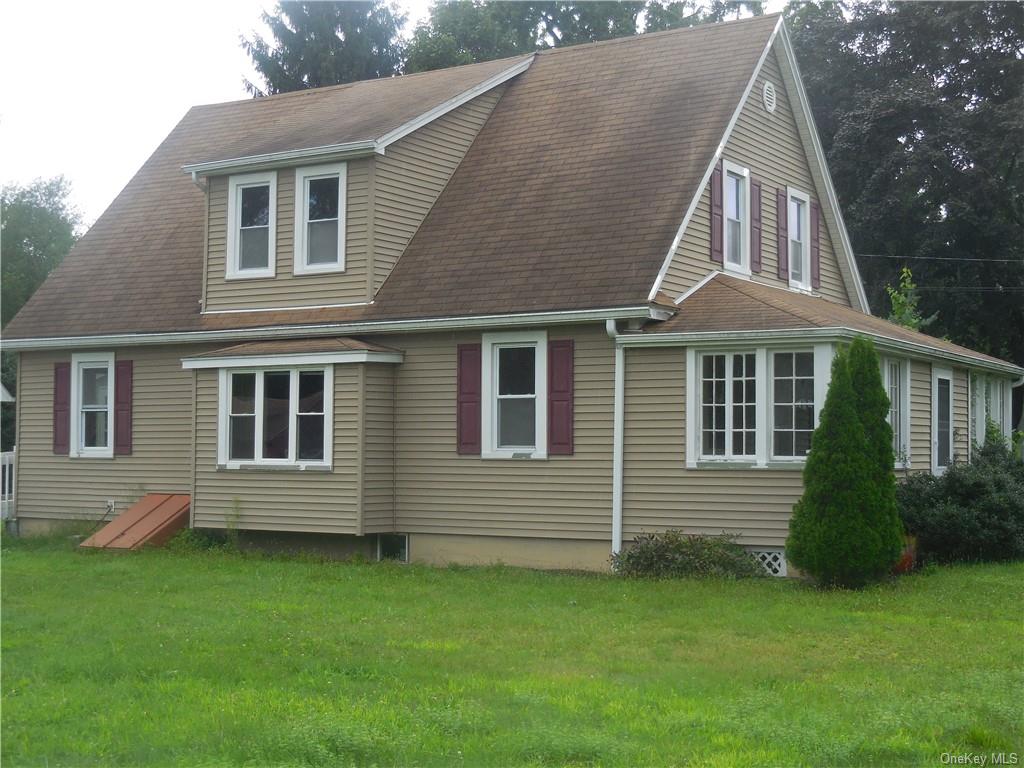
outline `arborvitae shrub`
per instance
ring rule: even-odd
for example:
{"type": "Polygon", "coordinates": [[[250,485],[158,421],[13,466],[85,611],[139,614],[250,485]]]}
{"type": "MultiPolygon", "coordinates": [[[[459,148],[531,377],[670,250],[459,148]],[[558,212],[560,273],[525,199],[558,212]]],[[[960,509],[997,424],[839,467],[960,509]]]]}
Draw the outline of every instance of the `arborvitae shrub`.
{"type": "Polygon", "coordinates": [[[833,360],[831,381],[804,470],[804,494],[794,508],[786,550],[788,561],[825,586],[859,587],[888,573],[900,551],[892,552],[892,528],[878,529],[879,508],[885,504],[884,493],[878,482],[878,459],[871,451],[862,425],[850,376],[847,352],[840,351],[833,360]]]}
{"type": "Polygon", "coordinates": [[[879,548],[878,557],[883,562],[888,558],[891,566],[897,561],[903,548],[903,529],[897,508],[896,495],[897,482],[894,470],[893,431],[888,421],[889,398],[882,381],[880,362],[872,341],[859,336],[853,342],[847,355],[857,414],[860,418],[868,445],[868,452],[875,464],[873,476],[880,496],[878,506],[868,510],[873,528],[877,531],[879,548]]]}

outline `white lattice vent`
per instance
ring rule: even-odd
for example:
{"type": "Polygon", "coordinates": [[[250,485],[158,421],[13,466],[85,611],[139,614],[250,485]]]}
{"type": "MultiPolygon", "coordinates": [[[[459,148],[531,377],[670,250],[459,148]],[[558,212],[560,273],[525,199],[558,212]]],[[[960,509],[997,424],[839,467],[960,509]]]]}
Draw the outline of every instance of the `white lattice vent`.
{"type": "Polygon", "coordinates": [[[783,577],[787,576],[787,566],[783,550],[752,550],[752,554],[758,559],[769,575],[783,577]]]}

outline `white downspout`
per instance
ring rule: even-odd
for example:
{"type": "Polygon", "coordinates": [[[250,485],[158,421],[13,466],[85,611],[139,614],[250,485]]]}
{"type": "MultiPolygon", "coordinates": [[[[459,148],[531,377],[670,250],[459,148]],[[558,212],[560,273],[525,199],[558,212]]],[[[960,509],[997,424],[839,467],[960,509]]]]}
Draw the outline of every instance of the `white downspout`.
{"type": "Polygon", "coordinates": [[[608,328],[609,334],[615,341],[613,432],[612,523],[612,554],[620,552],[622,545],[622,515],[623,491],[624,403],[625,365],[625,349],[618,341],[614,326],[610,323],[608,328]]]}

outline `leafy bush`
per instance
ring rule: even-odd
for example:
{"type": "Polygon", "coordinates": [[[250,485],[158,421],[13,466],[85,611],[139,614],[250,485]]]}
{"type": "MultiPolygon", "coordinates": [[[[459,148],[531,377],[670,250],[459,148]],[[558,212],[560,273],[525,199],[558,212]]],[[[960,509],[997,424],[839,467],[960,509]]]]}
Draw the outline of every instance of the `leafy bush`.
{"type": "MultiPolygon", "coordinates": [[[[902,542],[890,493],[893,489],[880,470],[880,450],[868,440],[859,405],[865,393],[855,393],[850,373],[847,352],[841,351],[833,359],[831,381],[803,473],[804,493],[794,508],[786,550],[788,560],[823,585],[860,587],[887,574],[899,558],[902,542]]],[[[863,418],[878,418],[877,408],[866,408],[863,418]]],[[[871,429],[872,436],[885,435],[885,430],[871,429]]],[[[882,386],[878,377],[870,386],[882,386]]],[[[871,350],[874,366],[878,367],[877,358],[871,350]]]]}
{"type": "Polygon", "coordinates": [[[976,448],[970,464],[960,463],[950,466],[940,478],[925,474],[910,475],[899,487],[897,497],[900,514],[905,528],[916,537],[919,556],[922,560],[940,562],[1005,560],[1024,558],[1024,464],[1015,458],[1002,438],[990,436],[984,447],[976,448]]]}
{"type": "Polygon", "coordinates": [[[611,557],[613,568],[618,574],[629,577],[664,578],[689,577],[766,577],[766,571],[756,557],[736,542],[736,537],[727,535],[714,536],[686,534],[678,530],[666,531],[638,536],[631,545],[611,557]]]}

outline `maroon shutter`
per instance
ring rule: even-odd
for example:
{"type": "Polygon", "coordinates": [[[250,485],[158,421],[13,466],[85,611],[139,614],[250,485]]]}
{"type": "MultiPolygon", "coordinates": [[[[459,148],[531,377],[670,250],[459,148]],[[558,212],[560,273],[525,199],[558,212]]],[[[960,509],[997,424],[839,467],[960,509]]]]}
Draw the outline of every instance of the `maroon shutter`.
{"type": "Polygon", "coordinates": [[[70,362],[61,362],[54,365],[53,423],[53,454],[68,455],[70,446],[70,362]]]}
{"type": "Polygon", "coordinates": [[[115,365],[114,418],[114,455],[130,455],[132,451],[132,416],[133,364],[131,360],[118,360],[115,365]]]}
{"type": "Polygon", "coordinates": [[[574,344],[572,339],[549,341],[548,353],[548,453],[552,455],[572,455],[574,451],[574,344]]]}
{"type": "Polygon", "coordinates": [[[777,242],[778,264],[778,277],[788,283],[789,277],[788,248],[788,206],[786,188],[778,188],[777,193],[777,242]]]}
{"type": "Polygon", "coordinates": [[[457,453],[469,455],[480,455],[481,449],[481,344],[458,344],[457,353],[457,453]]]}
{"type": "Polygon", "coordinates": [[[757,180],[751,180],[751,241],[750,245],[751,253],[751,272],[760,273],[762,266],[762,217],[761,182],[757,180]]]}
{"type": "Polygon", "coordinates": [[[711,227],[710,260],[719,264],[723,263],[723,234],[724,230],[723,207],[723,179],[722,164],[720,160],[712,172],[711,181],[711,227]]]}
{"type": "Polygon", "coordinates": [[[820,205],[816,202],[811,202],[810,209],[811,219],[810,267],[812,288],[817,289],[821,287],[820,274],[820,205]]]}

